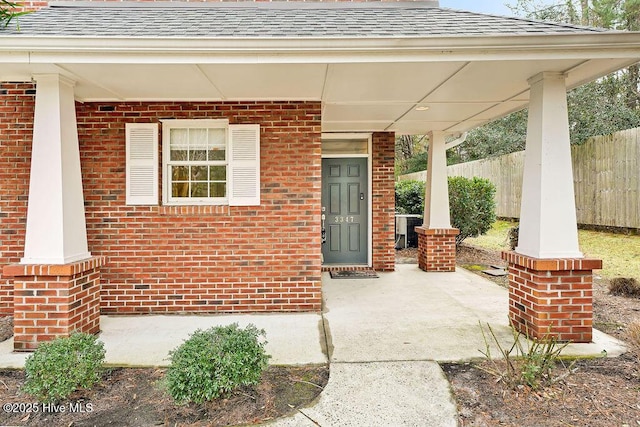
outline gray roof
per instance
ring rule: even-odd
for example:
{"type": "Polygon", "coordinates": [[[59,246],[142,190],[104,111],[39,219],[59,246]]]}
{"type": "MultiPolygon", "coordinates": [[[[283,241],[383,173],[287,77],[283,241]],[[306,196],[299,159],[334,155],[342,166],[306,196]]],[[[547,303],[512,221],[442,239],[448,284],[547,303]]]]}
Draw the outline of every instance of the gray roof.
{"type": "Polygon", "coordinates": [[[92,37],[184,37],[207,38],[300,38],[307,37],[330,38],[352,37],[365,38],[388,37],[425,37],[497,35],[581,34],[605,31],[598,29],[482,14],[435,7],[433,2],[379,3],[303,3],[296,2],[184,3],[177,5],[173,3],[98,3],[69,2],[56,4],[19,18],[19,29],[12,25],[0,31],[1,35],[92,37]]]}

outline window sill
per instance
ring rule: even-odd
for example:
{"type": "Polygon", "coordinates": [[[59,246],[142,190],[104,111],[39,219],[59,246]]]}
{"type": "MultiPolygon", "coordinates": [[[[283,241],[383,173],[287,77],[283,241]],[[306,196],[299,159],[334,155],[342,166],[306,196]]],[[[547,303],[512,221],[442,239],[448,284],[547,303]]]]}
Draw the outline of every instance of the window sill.
{"type": "Polygon", "coordinates": [[[170,206],[228,206],[229,202],[228,198],[217,198],[207,199],[203,198],[199,199],[184,198],[180,199],[172,199],[163,201],[163,205],[170,206]]]}
{"type": "Polygon", "coordinates": [[[161,215],[171,215],[175,216],[192,215],[221,214],[230,214],[230,205],[213,205],[209,204],[207,205],[201,204],[195,205],[191,205],[164,205],[158,206],[158,213],[161,215]]]}

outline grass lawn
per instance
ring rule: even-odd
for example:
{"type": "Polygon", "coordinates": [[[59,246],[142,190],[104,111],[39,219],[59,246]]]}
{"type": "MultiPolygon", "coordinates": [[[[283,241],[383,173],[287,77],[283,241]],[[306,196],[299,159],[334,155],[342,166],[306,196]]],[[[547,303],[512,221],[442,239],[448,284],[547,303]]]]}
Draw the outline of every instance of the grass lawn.
{"type": "MultiPolygon", "coordinates": [[[[640,236],[591,231],[579,230],[579,240],[580,248],[586,257],[598,258],[603,260],[603,269],[599,274],[604,278],[625,277],[632,277],[640,280],[640,236]]],[[[517,224],[505,221],[497,221],[486,235],[475,238],[469,238],[464,241],[469,244],[495,250],[508,250],[507,236],[508,230],[517,224]]]]}

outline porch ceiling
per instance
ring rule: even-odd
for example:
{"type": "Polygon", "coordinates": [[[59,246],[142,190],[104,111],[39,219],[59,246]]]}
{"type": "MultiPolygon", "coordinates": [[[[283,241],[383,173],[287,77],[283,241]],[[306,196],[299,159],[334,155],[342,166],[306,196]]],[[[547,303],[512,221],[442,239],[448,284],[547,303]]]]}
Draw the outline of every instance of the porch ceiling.
{"type": "Polygon", "coordinates": [[[101,63],[73,63],[29,64],[3,63],[0,72],[0,80],[7,81],[25,80],[38,73],[59,73],[77,81],[75,92],[78,101],[147,101],[156,100],[189,101],[301,100],[322,101],[323,114],[322,121],[323,132],[392,131],[402,134],[421,134],[430,131],[462,132],[525,107],[529,100],[528,79],[543,71],[567,72],[568,87],[572,87],[634,62],[637,58],[608,58],[610,59],[489,60],[426,62],[292,63],[228,64],[193,63],[179,64],[101,63]]]}

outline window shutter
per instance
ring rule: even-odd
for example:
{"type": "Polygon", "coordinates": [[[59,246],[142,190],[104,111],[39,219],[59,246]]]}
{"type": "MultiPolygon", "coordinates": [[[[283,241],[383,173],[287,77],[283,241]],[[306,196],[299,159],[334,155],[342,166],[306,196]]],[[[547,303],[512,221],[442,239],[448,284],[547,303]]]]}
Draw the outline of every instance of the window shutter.
{"type": "Polygon", "coordinates": [[[259,125],[229,125],[230,141],[230,156],[229,161],[230,175],[229,173],[230,185],[229,204],[232,206],[252,206],[260,204],[260,129],[259,125]]]}
{"type": "Polygon", "coordinates": [[[158,205],[158,123],[149,124],[127,123],[126,128],[126,205],[158,205]]]}

